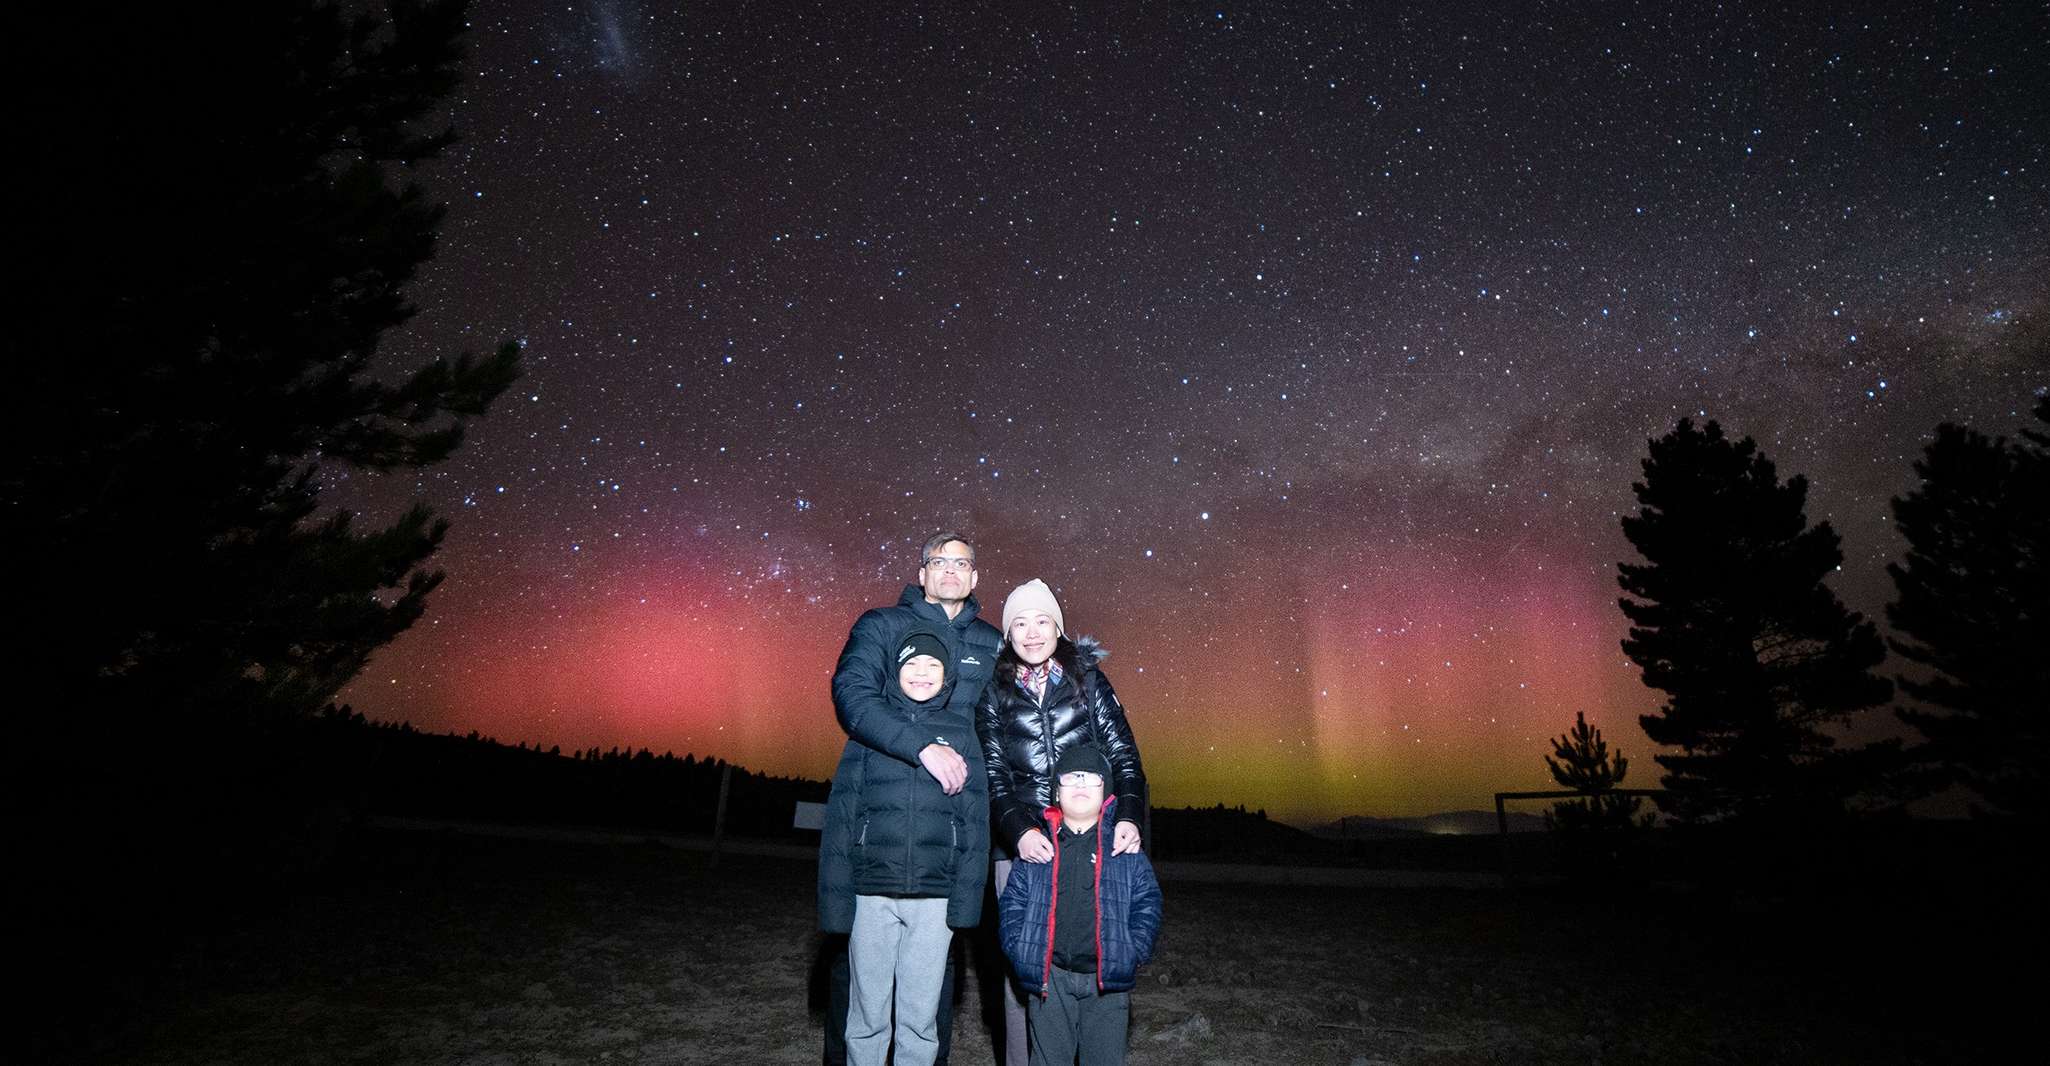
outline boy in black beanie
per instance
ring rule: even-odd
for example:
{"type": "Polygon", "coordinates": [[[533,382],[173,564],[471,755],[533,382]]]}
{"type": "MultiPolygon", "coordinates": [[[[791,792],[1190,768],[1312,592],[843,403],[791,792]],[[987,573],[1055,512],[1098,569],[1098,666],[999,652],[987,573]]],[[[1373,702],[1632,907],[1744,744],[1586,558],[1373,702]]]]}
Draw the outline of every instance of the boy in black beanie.
{"type": "Polygon", "coordinates": [[[989,803],[985,773],[968,712],[951,709],[951,657],[939,632],[917,626],[896,641],[890,653],[895,679],[888,687],[885,720],[872,723],[891,749],[915,751],[929,742],[953,748],[968,761],[968,783],[952,796],[925,768],[849,738],[827,804],[845,809],[851,817],[821,839],[821,893],[851,891],[856,899],[849,941],[849,999],[844,1036],[848,1066],[882,1066],[893,1049],[896,1066],[931,1066],[939,1050],[937,1017],[953,928],[973,928],[979,921],[988,860],[989,803]]]}
{"type": "Polygon", "coordinates": [[[1161,918],[1161,892],[1147,857],[1141,852],[1113,854],[1100,830],[1116,801],[1104,795],[1111,768],[1099,747],[1085,742],[1060,753],[1054,772],[1056,805],[1044,813],[1057,850],[1051,863],[1021,863],[1014,867],[998,904],[1002,942],[1008,958],[1030,996],[1027,1002],[1032,1066],[1070,1066],[1079,1055],[1081,1066],[1109,1066],[1124,1063],[1130,996],[1138,967],[1151,958],[1161,918]]]}

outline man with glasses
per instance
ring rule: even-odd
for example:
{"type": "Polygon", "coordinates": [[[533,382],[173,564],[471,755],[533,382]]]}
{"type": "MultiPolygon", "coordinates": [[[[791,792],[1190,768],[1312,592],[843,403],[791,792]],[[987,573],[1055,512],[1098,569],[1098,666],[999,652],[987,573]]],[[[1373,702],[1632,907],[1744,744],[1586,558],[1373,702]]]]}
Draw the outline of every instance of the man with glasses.
{"type": "MultiPolygon", "coordinates": [[[[963,756],[935,738],[884,726],[894,720],[887,712],[887,686],[895,682],[898,667],[890,658],[910,629],[922,625],[936,630],[947,643],[947,675],[957,678],[947,708],[973,720],[974,709],[1003,643],[996,628],[981,618],[973,592],[978,581],[973,544],[957,532],[943,531],[928,538],[921,549],[917,583],[905,587],[896,606],[869,609],[856,621],[839,658],[831,686],[837,719],[850,737],[869,748],[924,769],[952,796],[966,786],[969,764],[963,756]]],[[[851,932],[856,902],[848,851],[857,838],[859,812],[850,807],[859,787],[835,788],[850,802],[829,806],[821,846],[818,892],[821,929],[829,935],[829,983],[824,1056],[826,1066],[841,1066],[845,1061],[845,1032],[848,998],[847,934],[851,932]]],[[[937,1018],[939,1043],[937,1066],[949,1061],[955,966],[948,965],[937,1018]]],[[[975,915],[949,913],[950,927],[974,926],[975,915]]],[[[859,772],[844,759],[837,773],[859,772]]]]}

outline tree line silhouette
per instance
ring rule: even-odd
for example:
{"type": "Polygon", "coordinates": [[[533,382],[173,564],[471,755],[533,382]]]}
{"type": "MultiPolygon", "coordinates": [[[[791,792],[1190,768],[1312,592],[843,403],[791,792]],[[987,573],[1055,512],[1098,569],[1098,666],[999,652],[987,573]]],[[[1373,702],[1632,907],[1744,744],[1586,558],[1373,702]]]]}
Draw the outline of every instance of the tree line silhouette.
{"type": "MultiPolygon", "coordinates": [[[[1619,565],[1620,607],[1632,625],[1621,647],[1666,702],[1639,720],[1650,740],[1673,749],[1653,755],[1664,772],[1658,807],[1678,824],[1787,842],[1784,858],[1819,834],[1844,832],[1847,817],[1898,817],[1904,804],[1953,788],[1964,789],[1975,817],[2017,832],[2036,834],[2043,827],[2050,756],[2044,720],[2050,711],[2050,435],[2050,396],[2040,396],[2018,441],[1945,422],[1914,465],[1918,485],[1891,502],[1896,526],[1908,544],[1904,560],[1887,566],[1897,596],[1886,607],[1894,652],[1916,669],[1888,678],[1879,673],[1887,648],[1873,623],[1845,607],[1825,581],[1843,563],[1839,537],[1828,522],[1808,523],[1805,477],[1782,480],[1752,439],[1730,440],[1716,421],[1698,427],[1688,418],[1651,443],[1635,493],[1640,509],[1620,521],[1642,561],[1619,565]],[[1888,703],[1897,687],[1916,701],[1893,712],[1919,736],[1844,746],[1836,731],[1888,703]]],[[[1651,825],[1636,798],[1616,796],[1629,766],[1582,717],[1553,743],[1545,762],[1556,782],[1585,796],[1556,805],[1550,817],[1586,867],[1613,865],[1632,834],[1651,825]]]]}
{"type": "Polygon", "coordinates": [[[354,791],[350,813],[541,825],[614,827],[684,835],[712,835],[722,777],[729,787],[725,831],[753,838],[815,842],[817,833],[792,826],[797,802],[824,803],[829,782],[752,772],[718,758],[630,748],[544,749],[518,742],[510,746],[474,731],[465,736],[418,731],[409,723],[374,722],[346,706],[331,706],[315,719],[307,741],[332,759],[340,789],[354,791]]]}

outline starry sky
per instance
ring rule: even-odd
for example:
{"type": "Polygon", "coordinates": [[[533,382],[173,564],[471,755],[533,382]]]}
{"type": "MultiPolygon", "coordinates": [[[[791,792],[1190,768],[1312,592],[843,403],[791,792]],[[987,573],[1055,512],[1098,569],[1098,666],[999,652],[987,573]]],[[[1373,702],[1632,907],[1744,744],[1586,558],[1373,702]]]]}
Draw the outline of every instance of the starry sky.
{"type": "Polygon", "coordinates": [[[1633,556],[1618,527],[1648,441],[1685,416],[1715,419],[1812,483],[1809,512],[1843,534],[1845,601],[1878,618],[1901,545],[1887,511],[1935,424],[1950,419],[2011,436],[2050,381],[2040,345],[2050,307],[2050,17],[2041,3],[1915,5],[1628,4],[1028,5],[1013,14],[849,4],[702,4],[507,0],[475,7],[468,79],[449,108],[464,141],[418,175],[451,208],[439,254],[411,291],[422,313],[384,352],[393,375],[441,352],[520,340],[528,373],[448,464],[394,477],[330,471],[326,499],[377,520],[420,498],[453,520],[428,617],[377,656],[342,698],[373,717],[568,748],[646,746],[823,779],[842,744],[826,685],[846,629],[864,607],[896,601],[928,531],[955,526],[977,538],[984,608],[1035,575],[1057,588],[1071,631],[1102,639],[1161,805],[1247,804],[1293,822],[1489,807],[1494,790],[1550,787],[1540,757],[1581,710],[1656,784],[1638,717],[1660,703],[1621,653],[1614,564],[1633,556]]]}

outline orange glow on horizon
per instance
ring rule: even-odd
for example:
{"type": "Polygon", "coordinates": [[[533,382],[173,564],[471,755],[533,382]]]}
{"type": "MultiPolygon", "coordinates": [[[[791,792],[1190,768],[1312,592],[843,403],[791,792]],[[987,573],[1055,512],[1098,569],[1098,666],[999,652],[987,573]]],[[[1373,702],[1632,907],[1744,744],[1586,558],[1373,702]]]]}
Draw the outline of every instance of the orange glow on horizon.
{"type": "MultiPolygon", "coordinates": [[[[1490,806],[1493,791],[1548,787],[1540,756],[1581,710],[1637,761],[1647,786],[1656,774],[1634,716],[1654,704],[1616,647],[1624,622],[1594,608],[1606,601],[1605,575],[1528,565],[1485,583],[1451,570],[1419,568],[1349,585],[1346,598],[1297,623],[1250,606],[1219,617],[1211,638],[1169,640],[1140,619],[1122,618],[1104,634],[1114,656],[1105,663],[1140,740],[1156,805],[1244,805],[1302,825],[1350,815],[1409,816],[1490,806]],[[1251,644],[1278,633],[1292,633],[1285,645],[1251,644]]],[[[347,695],[375,718],[411,718],[416,726],[575,749],[622,747],[726,759],[759,771],[821,779],[829,774],[845,739],[833,717],[827,683],[852,614],[834,620],[766,616],[728,598],[691,594],[683,580],[665,594],[604,599],[536,617],[473,609],[446,620],[444,640],[473,650],[452,661],[423,661],[424,642],[399,641],[347,695]],[[423,684],[404,703],[376,686],[376,675],[422,674],[423,684]]]]}

